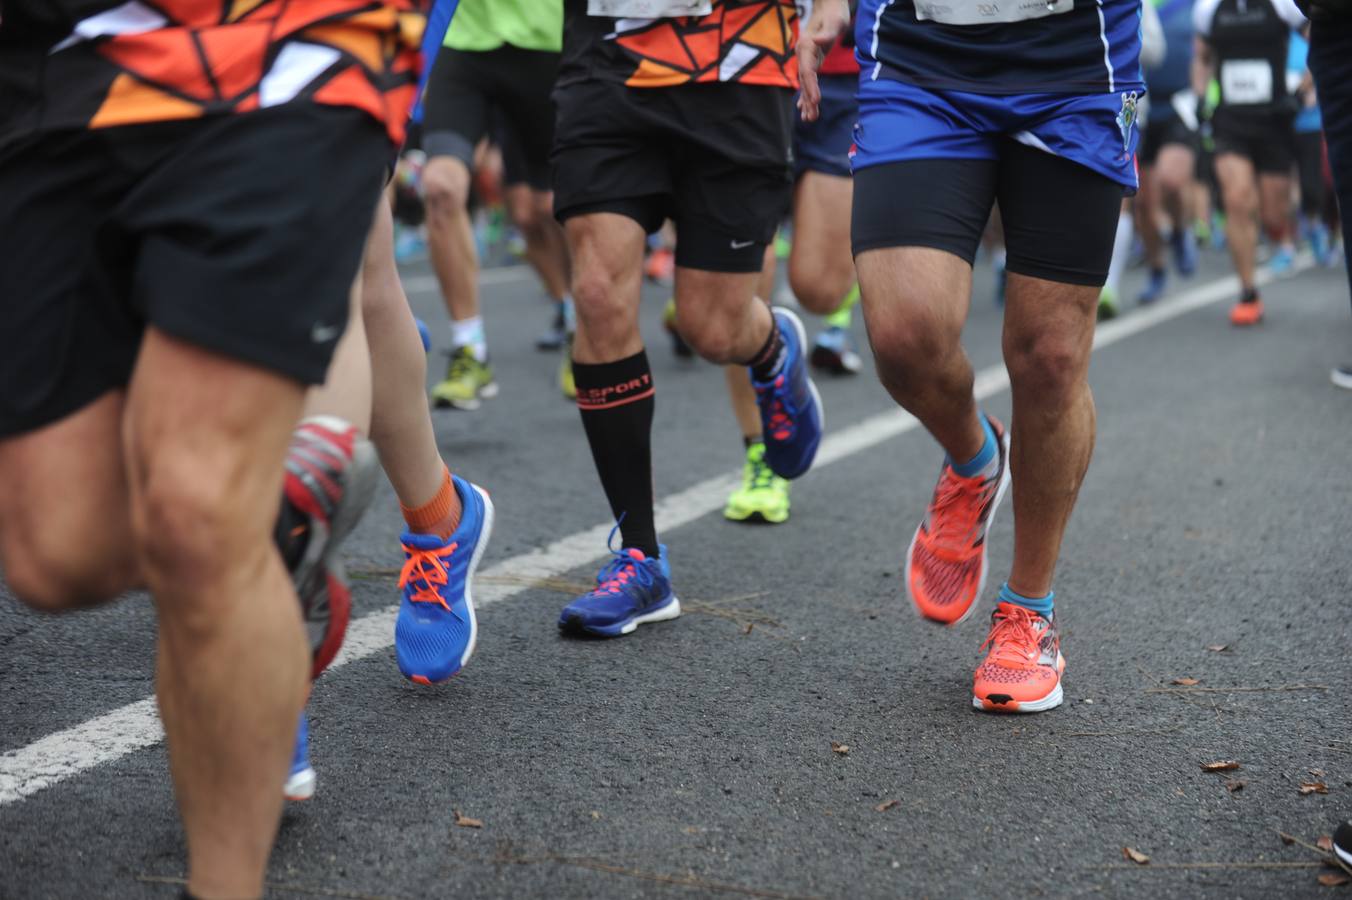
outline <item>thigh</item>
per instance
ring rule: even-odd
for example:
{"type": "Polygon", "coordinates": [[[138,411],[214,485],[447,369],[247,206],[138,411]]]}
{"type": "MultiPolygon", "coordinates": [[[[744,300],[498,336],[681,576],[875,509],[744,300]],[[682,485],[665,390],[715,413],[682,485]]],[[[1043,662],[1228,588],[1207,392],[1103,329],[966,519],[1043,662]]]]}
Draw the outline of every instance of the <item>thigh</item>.
{"type": "Polygon", "coordinates": [[[131,273],[139,249],[112,226],[112,214],[133,179],[109,157],[106,140],[87,131],[41,136],[6,152],[0,164],[0,239],[5,257],[0,272],[0,440],[54,423],[126,384],[141,340],[142,323],[129,304],[131,273]]]}
{"type": "Polygon", "coordinates": [[[1218,144],[1214,167],[1216,179],[1222,193],[1223,201],[1226,196],[1247,195],[1256,190],[1257,171],[1251,158],[1246,154],[1237,151],[1232,143],[1227,142],[1224,149],[1218,144]]]}
{"type": "Polygon", "coordinates": [[[803,279],[829,283],[821,285],[827,295],[838,294],[837,301],[848,291],[854,278],[853,262],[850,252],[850,231],[853,185],[849,178],[809,171],[799,178],[794,190],[794,237],[789,264],[791,279],[796,282],[803,279]]]}
{"type": "Polygon", "coordinates": [[[348,321],[350,295],[383,179],[390,144],[375,119],[355,109],[293,106],[183,125],[178,142],[125,199],[116,216],[124,230],[136,236],[140,246],[133,286],[133,299],[150,323],[163,333],[306,384],[323,383],[333,351],[348,321]]]}
{"type": "Polygon", "coordinates": [[[1154,171],[1154,176],[1157,181],[1171,185],[1182,186],[1192,179],[1196,166],[1196,153],[1191,145],[1179,143],[1168,143],[1161,148],[1154,171]]]}
{"type": "Polygon", "coordinates": [[[489,132],[491,103],[479,67],[488,63],[492,54],[466,52],[443,48],[438,53],[428,77],[423,104],[423,149],[430,158],[451,157],[460,160],[470,171],[474,171],[474,153],[478,144],[489,132]]]}
{"type": "Polygon", "coordinates": [[[870,250],[897,247],[925,247],[950,253],[971,267],[996,196],[998,162],[994,159],[968,158],[901,160],[857,170],[853,178],[852,243],[856,261],[870,250]]]}
{"type": "Polygon", "coordinates": [[[1100,288],[1106,279],[1124,192],[1123,185],[1085,166],[1010,139],[1003,147],[999,164],[997,195],[1003,218],[1007,256],[1006,271],[1049,281],[1100,288]]]}

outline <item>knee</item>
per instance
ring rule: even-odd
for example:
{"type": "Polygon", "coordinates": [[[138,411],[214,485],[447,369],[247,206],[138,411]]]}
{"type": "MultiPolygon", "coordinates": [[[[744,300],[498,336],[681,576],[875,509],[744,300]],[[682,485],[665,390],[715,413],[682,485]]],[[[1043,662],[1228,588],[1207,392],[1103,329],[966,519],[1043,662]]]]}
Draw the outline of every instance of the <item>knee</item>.
{"type": "Polygon", "coordinates": [[[245,561],[250,542],[266,544],[268,537],[265,528],[252,535],[241,494],[233,485],[245,483],[241,466],[231,464],[225,453],[202,456],[178,450],[158,453],[154,462],[146,467],[145,481],[133,495],[133,538],[140,563],[152,589],[203,583],[223,577],[245,561]]]}
{"type": "Polygon", "coordinates": [[[511,196],[509,214],[514,225],[528,238],[532,238],[538,235],[549,222],[549,213],[536,202],[534,192],[530,192],[523,197],[511,196]]]}
{"type": "Polygon", "coordinates": [[[1256,191],[1251,185],[1243,184],[1227,184],[1222,191],[1223,202],[1227,216],[1251,216],[1256,211],[1257,203],[1257,196],[1256,191]]]}
{"type": "Polygon", "coordinates": [[[899,381],[912,382],[937,368],[934,364],[945,357],[955,349],[958,337],[948,334],[935,323],[926,319],[895,316],[882,320],[868,320],[868,332],[878,374],[885,384],[895,387],[899,381]]]}
{"type": "Polygon", "coordinates": [[[1058,405],[1066,401],[1086,382],[1089,342],[1077,340],[1068,336],[1051,334],[1037,334],[1026,339],[1009,341],[1004,348],[1005,361],[1014,390],[1042,398],[1051,405],[1058,405]]]}
{"type": "Polygon", "coordinates": [[[134,566],[130,559],[123,561],[98,560],[72,551],[69,534],[55,534],[38,523],[26,523],[25,528],[6,528],[0,553],[3,564],[3,578],[18,599],[35,610],[54,613],[92,606],[111,600],[134,586],[134,566]]]}
{"type": "Polygon", "coordinates": [[[623,340],[633,318],[633,313],[620,281],[613,272],[602,266],[586,266],[577,268],[574,272],[572,282],[572,294],[576,315],[581,327],[591,340],[606,344],[613,340],[623,340]]]}
{"type": "Polygon", "coordinates": [[[422,182],[425,202],[429,218],[442,221],[449,217],[467,214],[470,183],[469,173],[466,167],[457,161],[447,159],[428,164],[423,173],[422,182]]]}
{"type": "Polygon", "coordinates": [[[837,310],[849,289],[854,277],[853,267],[832,266],[821,259],[808,262],[795,263],[791,261],[789,272],[790,289],[803,308],[816,315],[829,315],[837,310]]]}
{"type": "MultiPolygon", "coordinates": [[[[704,314],[697,316],[687,316],[680,324],[680,335],[701,358],[716,364],[747,363],[747,359],[736,359],[739,323],[726,317],[715,314],[704,314]]],[[[762,338],[769,337],[767,329],[762,338]]]]}

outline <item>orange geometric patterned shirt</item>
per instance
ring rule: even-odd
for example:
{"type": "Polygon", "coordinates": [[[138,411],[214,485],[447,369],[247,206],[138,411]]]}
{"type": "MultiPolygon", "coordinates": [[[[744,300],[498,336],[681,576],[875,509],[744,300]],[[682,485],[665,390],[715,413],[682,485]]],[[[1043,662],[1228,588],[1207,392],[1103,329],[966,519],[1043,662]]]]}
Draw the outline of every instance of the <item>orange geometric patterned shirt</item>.
{"type": "Polygon", "coordinates": [[[597,78],[619,80],[634,88],[658,88],[694,83],[732,82],[797,89],[798,81],[795,52],[798,24],[795,0],[714,0],[708,15],[649,19],[622,19],[588,16],[586,0],[568,0],[565,16],[563,61],[560,72],[560,83],[597,78]]]}
{"type": "Polygon", "coordinates": [[[67,128],[100,128],[246,112],[299,101],[359,108],[384,124],[392,141],[401,143],[418,76],[418,43],[425,20],[414,0],[109,0],[0,0],[0,142],[31,132],[67,128]]]}

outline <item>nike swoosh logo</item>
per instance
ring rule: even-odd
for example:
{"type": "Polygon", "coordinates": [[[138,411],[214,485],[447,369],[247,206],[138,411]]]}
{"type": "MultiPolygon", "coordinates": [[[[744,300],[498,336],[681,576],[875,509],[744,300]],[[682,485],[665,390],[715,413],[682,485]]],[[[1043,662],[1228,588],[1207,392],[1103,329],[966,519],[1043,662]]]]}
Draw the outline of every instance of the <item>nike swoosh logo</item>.
{"type": "Polygon", "coordinates": [[[754,245],[757,242],[753,240],[743,241],[732,240],[731,243],[731,249],[738,250],[754,245]]]}
{"type": "Polygon", "coordinates": [[[312,327],[310,335],[312,342],[317,343],[325,343],[334,339],[341,333],[342,325],[325,325],[321,323],[317,323],[312,327]]]}

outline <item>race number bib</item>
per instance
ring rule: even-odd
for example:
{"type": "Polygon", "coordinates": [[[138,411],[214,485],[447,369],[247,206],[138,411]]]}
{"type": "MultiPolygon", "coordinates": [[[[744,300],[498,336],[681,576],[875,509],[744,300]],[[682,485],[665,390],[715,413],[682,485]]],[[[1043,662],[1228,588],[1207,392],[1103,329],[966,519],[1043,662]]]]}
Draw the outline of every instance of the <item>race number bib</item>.
{"type": "Polygon", "coordinates": [[[917,20],[926,20],[949,25],[975,25],[1019,22],[1072,12],[1075,0],[914,0],[917,20]]]}
{"type": "Polygon", "coordinates": [[[1270,103],[1273,98],[1273,78],[1272,67],[1267,60],[1228,60],[1222,63],[1220,71],[1220,80],[1223,100],[1226,104],[1239,105],[1248,105],[1270,103]]]}
{"type": "Polygon", "coordinates": [[[589,16],[621,18],[646,19],[688,16],[705,16],[712,12],[712,0],[588,0],[588,12],[589,16]]]}

